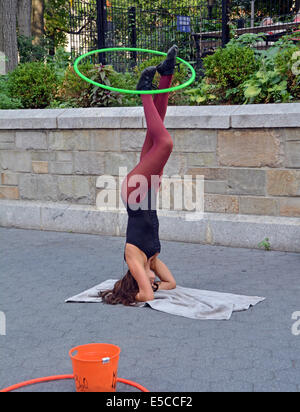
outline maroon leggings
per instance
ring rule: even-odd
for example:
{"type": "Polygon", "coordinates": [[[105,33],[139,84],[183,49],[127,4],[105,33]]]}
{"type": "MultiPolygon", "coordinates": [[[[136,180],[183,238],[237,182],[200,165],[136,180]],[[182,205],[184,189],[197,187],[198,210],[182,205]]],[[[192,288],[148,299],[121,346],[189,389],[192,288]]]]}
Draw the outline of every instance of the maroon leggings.
{"type": "MultiPolygon", "coordinates": [[[[140,157],[140,161],[136,167],[127,175],[122,184],[121,194],[124,202],[129,203],[138,203],[145,198],[150,188],[154,186],[156,194],[159,189],[164,167],[169,158],[173,148],[173,142],[171,137],[163,123],[167,110],[169,93],[163,93],[161,94],[156,94],[154,98],[150,95],[141,95],[147,126],[147,132],[140,157]],[[139,189],[140,195],[128,197],[137,189],[139,189]],[[145,179],[138,179],[141,174],[145,179]]],[[[172,82],[173,74],[166,76],[161,76],[159,89],[164,89],[169,88],[172,82]]]]}

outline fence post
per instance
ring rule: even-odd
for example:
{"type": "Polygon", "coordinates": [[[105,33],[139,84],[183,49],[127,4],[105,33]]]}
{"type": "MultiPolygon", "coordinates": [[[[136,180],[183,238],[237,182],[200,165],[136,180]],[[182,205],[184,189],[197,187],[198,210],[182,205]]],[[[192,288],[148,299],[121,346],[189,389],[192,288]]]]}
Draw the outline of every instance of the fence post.
{"type": "MultiPolygon", "coordinates": [[[[106,4],[106,0],[98,0],[96,1],[97,7],[97,36],[98,34],[97,45],[98,49],[102,49],[105,48],[105,37],[107,29],[107,23],[106,4]]],[[[106,64],[105,61],[106,60],[105,53],[101,53],[100,55],[99,53],[99,63],[106,64]]]]}
{"type": "MultiPolygon", "coordinates": [[[[130,47],[135,48],[137,47],[137,39],[136,20],[136,8],[131,6],[128,10],[128,15],[129,31],[130,47]]],[[[131,58],[132,60],[131,65],[132,67],[136,66],[137,62],[137,53],[134,51],[135,52],[131,52],[131,58]]]]}
{"type": "Polygon", "coordinates": [[[230,39],[229,20],[229,0],[222,0],[222,47],[225,47],[227,43],[228,43],[230,39]]]}

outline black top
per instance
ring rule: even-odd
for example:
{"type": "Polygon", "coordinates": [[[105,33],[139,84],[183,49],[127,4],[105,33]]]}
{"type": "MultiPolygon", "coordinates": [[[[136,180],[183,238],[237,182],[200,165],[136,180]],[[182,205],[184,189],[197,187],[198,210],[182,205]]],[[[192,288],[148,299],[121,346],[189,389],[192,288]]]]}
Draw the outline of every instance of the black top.
{"type": "MultiPolygon", "coordinates": [[[[135,245],[145,253],[148,260],[156,253],[161,251],[161,247],[159,237],[159,223],[156,208],[156,194],[154,189],[150,188],[146,197],[143,201],[138,204],[131,205],[127,204],[126,205],[128,216],[128,222],[126,234],[126,242],[135,245]],[[152,204],[150,203],[152,198],[152,204]]],[[[124,260],[125,258],[125,252],[124,254],[124,260]]]]}

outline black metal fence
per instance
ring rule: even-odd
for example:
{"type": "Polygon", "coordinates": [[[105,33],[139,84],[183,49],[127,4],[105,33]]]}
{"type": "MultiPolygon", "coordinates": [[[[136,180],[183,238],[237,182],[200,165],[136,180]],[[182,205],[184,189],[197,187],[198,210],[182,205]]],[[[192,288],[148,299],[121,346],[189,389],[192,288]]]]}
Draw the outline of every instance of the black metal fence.
{"type": "MultiPolygon", "coordinates": [[[[181,48],[181,56],[189,61],[194,61],[196,57],[196,51],[192,33],[202,30],[222,30],[222,4],[222,0],[182,0],[178,1],[172,0],[143,2],[144,7],[140,6],[138,1],[124,0],[73,0],[70,16],[71,27],[74,34],[71,35],[71,50],[74,57],[90,50],[112,47],[131,47],[165,51],[175,42],[181,48]],[[158,2],[163,5],[158,6],[158,2]]],[[[111,63],[113,57],[112,53],[109,57],[111,63]]]]}
{"type": "MultiPolygon", "coordinates": [[[[156,0],[73,0],[70,10],[70,23],[72,31],[71,39],[71,51],[74,58],[82,53],[97,49],[112,47],[131,47],[165,51],[175,42],[180,48],[180,56],[192,63],[198,63],[204,55],[211,53],[217,46],[223,46],[229,41],[230,23],[238,28],[260,26],[268,17],[273,18],[272,22],[292,22],[300,8],[300,0],[156,0]],[[203,43],[199,49],[199,38],[203,43]]],[[[101,62],[114,64],[115,69],[122,71],[128,68],[125,63],[129,57],[122,59],[122,54],[110,53],[98,55],[101,62]]],[[[136,64],[142,57],[135,53],[131,53],[130,66],[136,64]]]]}

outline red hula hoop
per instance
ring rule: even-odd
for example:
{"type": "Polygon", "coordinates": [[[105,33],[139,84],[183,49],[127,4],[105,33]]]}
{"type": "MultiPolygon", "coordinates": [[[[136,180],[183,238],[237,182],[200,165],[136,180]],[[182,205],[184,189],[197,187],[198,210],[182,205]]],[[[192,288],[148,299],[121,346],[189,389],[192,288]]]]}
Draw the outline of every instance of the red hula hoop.
{"type": "MultiPolygon", "coordinates": [[[[41,383],[52,381],[71,379],[74,379],[74,375],[55,375],[57,376],[52,376],[39,378],[30,380],[13,385],[4,389],[0,390],[0,393],[7,393],[28,386],[36,384],[41,383]]],[[[135,382],[126,379],[118,378],[117,377],[117,382],[123,383],[134,387],[142,392],[151,392],[145,388],[141,385],[135,382]]]]}

